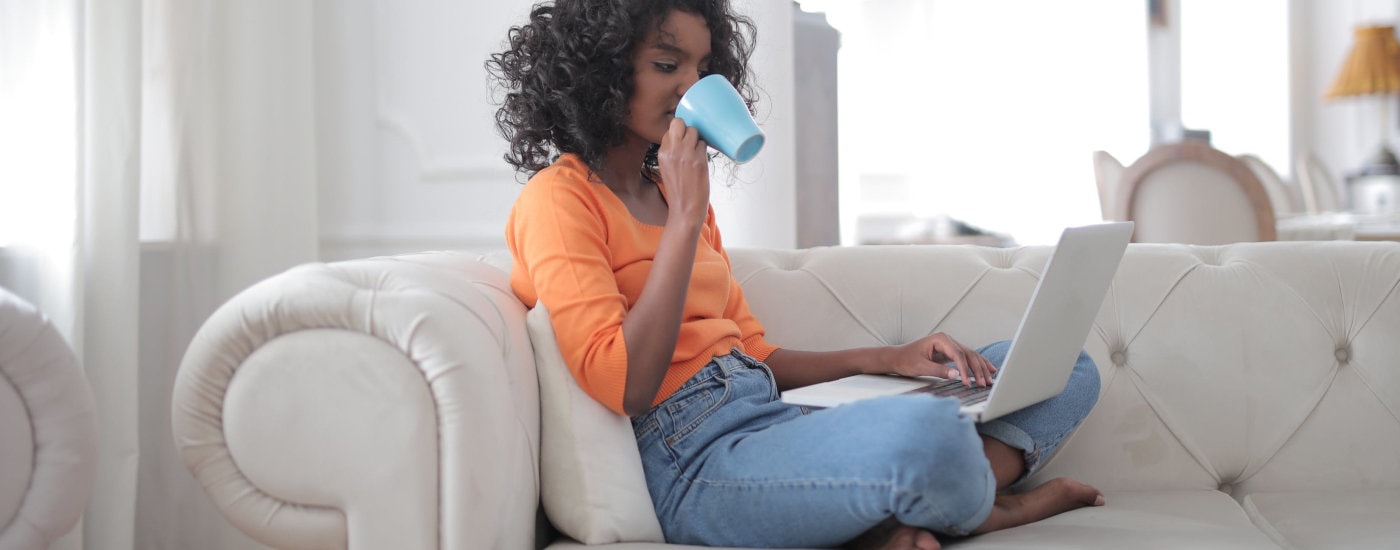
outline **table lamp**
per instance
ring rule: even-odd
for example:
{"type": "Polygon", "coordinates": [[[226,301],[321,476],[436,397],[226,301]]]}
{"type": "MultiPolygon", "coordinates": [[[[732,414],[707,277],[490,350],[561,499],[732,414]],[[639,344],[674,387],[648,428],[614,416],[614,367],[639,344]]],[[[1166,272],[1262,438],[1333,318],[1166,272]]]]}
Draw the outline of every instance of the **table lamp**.
{"type": "Polygon", "coordinates": [[[1355,29],[1355,42],[1334,82],[1325,95],[1326,99],[1357,96],[1378,96],[1381,104],[1381,146],[1379,151],[1361,170],[1362,175],[1381,174],[1391,175],[1400,174],[1400,165],[1388,145],[1388,103],[1391,95],[1400,94],[1400,43],[1396,39],[1395,26],[1366,26],[1355,29]]]}

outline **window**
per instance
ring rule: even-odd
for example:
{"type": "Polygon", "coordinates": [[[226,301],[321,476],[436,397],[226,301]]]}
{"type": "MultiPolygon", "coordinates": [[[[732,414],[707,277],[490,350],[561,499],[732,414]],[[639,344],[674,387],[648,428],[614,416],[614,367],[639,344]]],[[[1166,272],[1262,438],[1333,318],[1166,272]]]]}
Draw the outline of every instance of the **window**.
{"type": "Polygon", "coordinates": [[[1185,128],[1208,130],[1214,147],[1233,155],[1254,153],[1286,178],[1290,172],[1290,144],[1288,3],[1275,0],[1181,0],[1181,118],[1185,128]]]}
{"type": "Polygon", "coordinates": [[[857,217],[874,214],[947,215],[987,230],[1009,235],[1020,244],[1053,244],[1064,226],[1097,222],[1100,218],[1091,152],[1102,149],[1129,163],[1147,149],[1149,137],[1145,3],[1116,0],[1037,1],[1033,0],[801,0],[803,10],[826,12],[829,22],[842,33],[839,66],[842,243],[854,243],[857,217]]]}
{"type": "Polygon", "coordinates": [[[66,2],[37,2],[0,0],[0,247],[23,245],[65,248],[74,237],[77,179],[77,100],[75,82],[75,57],[71,5],[66,2]]]}

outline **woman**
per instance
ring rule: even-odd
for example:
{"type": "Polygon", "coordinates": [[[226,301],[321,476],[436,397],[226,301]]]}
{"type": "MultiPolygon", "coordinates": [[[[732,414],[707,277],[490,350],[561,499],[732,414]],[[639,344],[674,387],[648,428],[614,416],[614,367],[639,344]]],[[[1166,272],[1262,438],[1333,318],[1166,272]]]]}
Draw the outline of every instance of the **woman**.
{"type": "Polygon", "coordinates": [[[721,74],[752,99],[747,68],[754,27],[724,0],[561,0],[535,6],[527,23],[509,30],[509,49],[492,56],[487,67],[506,92],[496,123],[511,145],[505,159],[530,178],[512,210],[505,233],[514,258],[511,287],[524,304],[547,304],[562,353],[580,386],[601,403],[631,418],[656,511],[668,542],[740,546],[837,546],[938,548],[936,535],[962,536],[1011,527],[1105,500],[1097,489],[1064,477],[1017,495],[1000,492],[1030,474],[1086,416],[1098,395],[1097,369],[1083,353],[1063,394],[1014,414],[978,426],[958,414],[955,400],[902,395],[812,412],[779,402],[779,391],[859,373],[943,376],[986,385],[1005,356],[1005,342],[974,351],[941,332],[898,346],[812,353],[770,345],[732,275],[709,202],[709,159],[704,141],[673,114],[681,95],[704,74],[721,74]]]}

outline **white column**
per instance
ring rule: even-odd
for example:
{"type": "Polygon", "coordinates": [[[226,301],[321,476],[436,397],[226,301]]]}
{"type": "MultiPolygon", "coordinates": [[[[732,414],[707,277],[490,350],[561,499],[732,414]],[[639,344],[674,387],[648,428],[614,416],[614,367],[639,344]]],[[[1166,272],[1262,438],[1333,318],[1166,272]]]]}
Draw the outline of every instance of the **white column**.
{"type": "Polygon", "coordinates": [[[738,9],[752,18],[757,27],[757,46],[750,65],[759,93],[757,120],[766,135],[765,146],[756,158],[732,171],[726,161],[719,162],[711,183],[711,197],[726,247],[796,248],[797,244],[796,219],[798,184],[796,177],[794,114],[793,21],[793,3],[789,0],[744,0],[736,4],[738,9]]]}

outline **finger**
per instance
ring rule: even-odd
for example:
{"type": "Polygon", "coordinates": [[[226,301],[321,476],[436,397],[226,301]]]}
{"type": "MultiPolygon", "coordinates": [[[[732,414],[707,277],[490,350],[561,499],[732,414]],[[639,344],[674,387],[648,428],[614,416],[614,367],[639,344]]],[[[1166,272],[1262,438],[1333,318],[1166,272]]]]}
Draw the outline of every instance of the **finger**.
{"type": "Polygon", "coordinates": [[[968,363],[968,357],[961,351],[960,346],[954,345],[951,351],[952,358],[958,370],[961,379],[965,385],[970,386],[971,384],[969,375],[972,371],[968,363]]]}
{"type": "Polygon", "coordinates": [[[964,355],[967,359],[972,376],[971,383],[980,386],[985,385],[987,377],[984,366],[979,354],[970,349],[963,349],[964,355]]]}
{"type": "Polygon", "coordinates": [[[688,155],[690,151],[694,149],[694,142],[697,138],[695,128],[687,127],[682,123],[678,127],[673,124],[666,137],[671,141],[672,147],[671,152],[678,160],[683,157],[688,155]]]}
{"type": "Polygon", "coordinates": [[[695,151],[703,153],[704,149],[706,145],[703,139],[700,137],[698,128],[687,126],[685,129],[685,142],[686,147],[695,151]]]}
{"type": "Polygon", "coordinates": [[[672,118],[667,131],[662,137],[661,148],[663,152],[669,151],[675,144],[680,142],[683,136],[685,126],[683,121],[679,118],[672,118]]]}
{"type": "Polygon", "coordinates": [[[989,361],[979,353],[974,352],[981,370],[978,376],[982,386],[988,386],[992,384],[992,377],[993,371],[989,361]]]}

